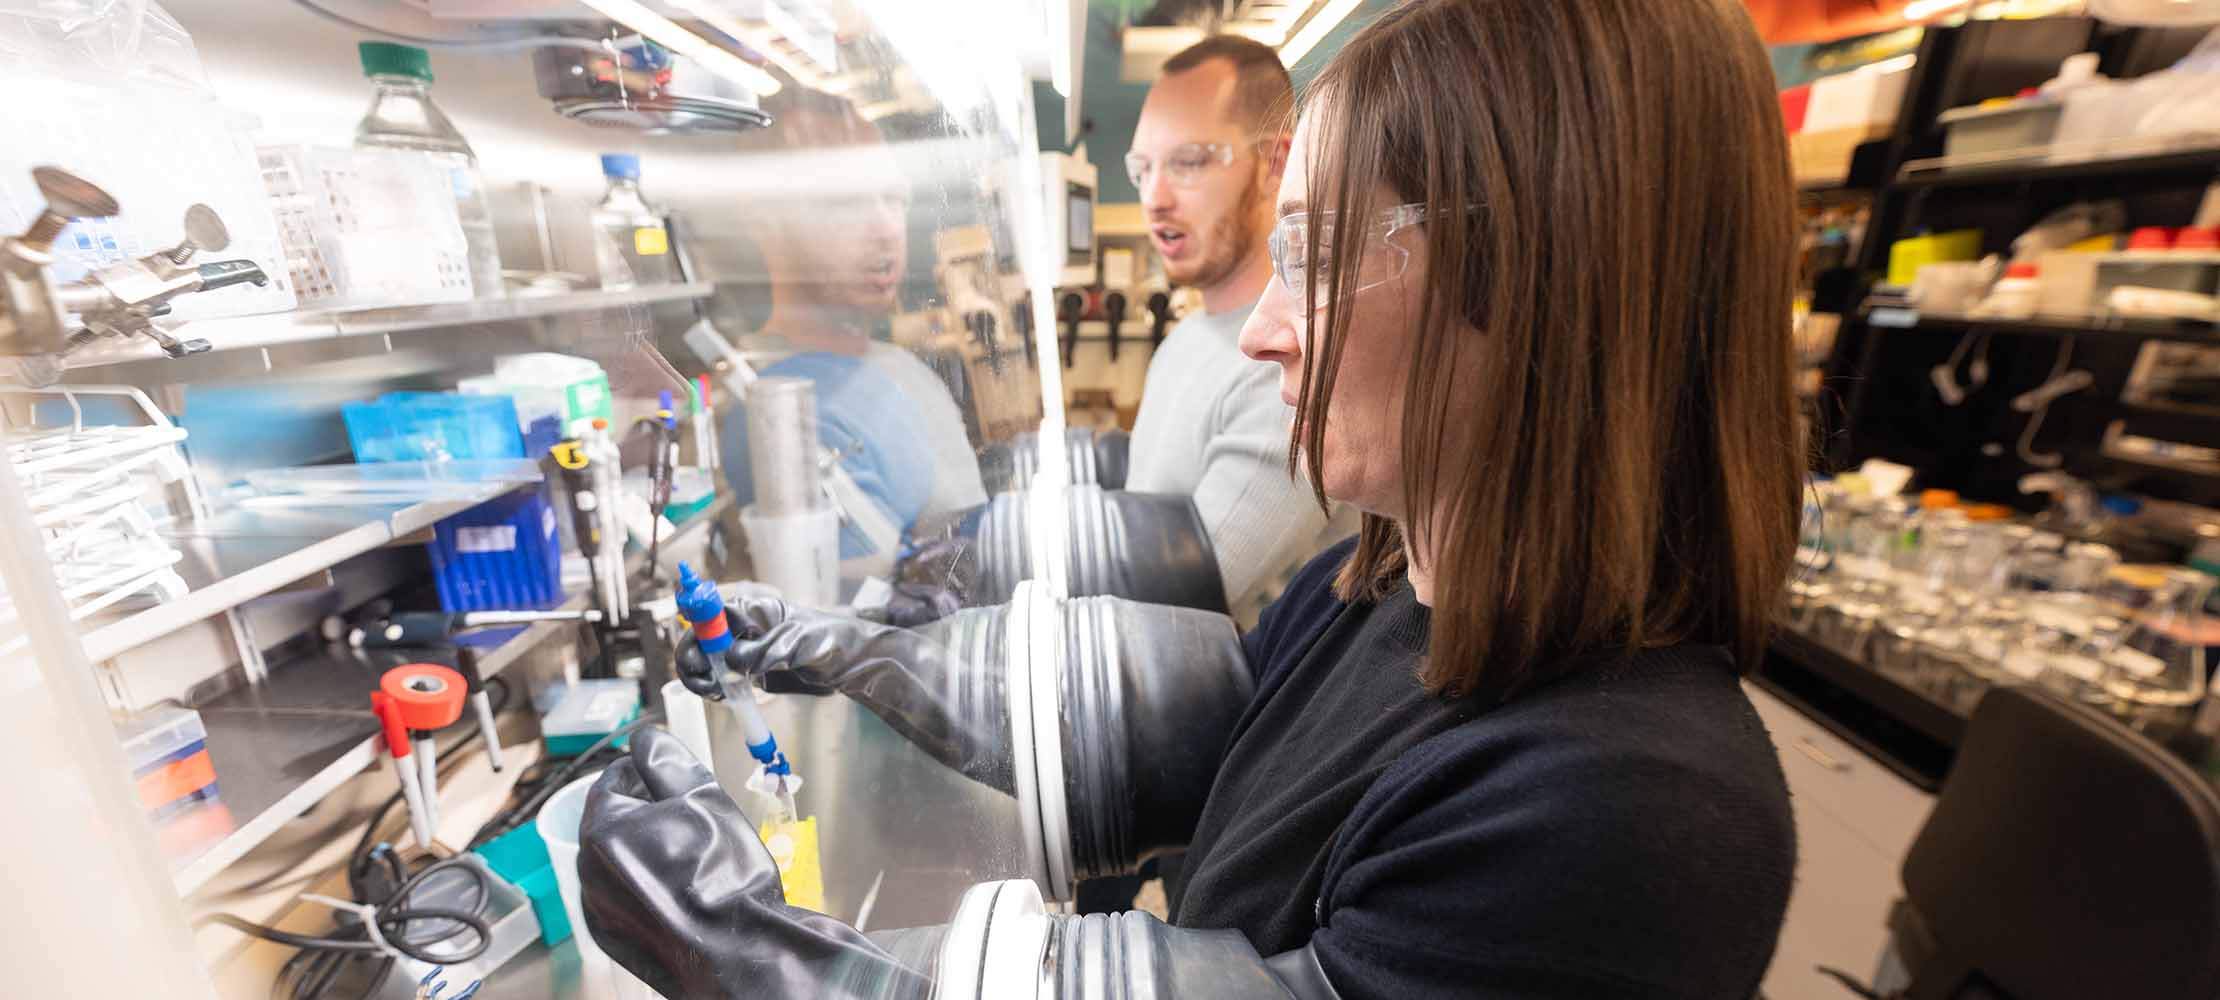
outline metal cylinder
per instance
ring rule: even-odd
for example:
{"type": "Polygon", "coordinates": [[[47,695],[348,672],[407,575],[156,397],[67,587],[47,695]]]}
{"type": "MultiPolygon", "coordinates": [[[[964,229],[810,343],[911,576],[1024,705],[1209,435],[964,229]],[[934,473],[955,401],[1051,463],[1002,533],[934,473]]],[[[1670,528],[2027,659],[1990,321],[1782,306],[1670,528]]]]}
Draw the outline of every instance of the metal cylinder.
{"type": "Polygon", "coordinates": [[[824,506],[820,484],[818,423],[814,383],[807,379],[787,377],[763,377],[751,384],[744,402],[748,426],[750,470],[758,516],[773,517],[803,514],[824,506]]]}

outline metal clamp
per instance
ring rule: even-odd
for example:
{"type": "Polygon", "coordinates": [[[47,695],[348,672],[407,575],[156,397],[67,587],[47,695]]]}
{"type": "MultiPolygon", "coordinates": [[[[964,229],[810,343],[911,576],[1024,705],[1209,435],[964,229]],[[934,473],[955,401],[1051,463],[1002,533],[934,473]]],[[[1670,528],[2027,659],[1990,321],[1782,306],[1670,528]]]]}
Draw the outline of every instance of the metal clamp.
{"type": "Polygon", "coordinates": [[[197,203],[185,211],[182,239],[172,247],[105,267],[79,281],[57,287],[51,279],[52,243],[72,218],[113,216],[121,210],[115,199],[93,184],[54,167],[38,167],[32,172],[49,204],[23,235],[0,240],[0,354],[43,358],[44,363],[24,367],[25,376],[46,384],[58,379],[62,368],[57,359],[103,338],[146,336],[172,358],[209,351],[209,342],[199,339],[179,340],[152,321],[171,312],[168,302],[176,297],[241,284],[267,285],[269,278],[260,265],[248,259],[194,263],[203,251],[220,252],[229,246],[229,231],[213,208],[197,203]],[[62,317],[75,313],[82,326],[71,331],[62,317]]]}

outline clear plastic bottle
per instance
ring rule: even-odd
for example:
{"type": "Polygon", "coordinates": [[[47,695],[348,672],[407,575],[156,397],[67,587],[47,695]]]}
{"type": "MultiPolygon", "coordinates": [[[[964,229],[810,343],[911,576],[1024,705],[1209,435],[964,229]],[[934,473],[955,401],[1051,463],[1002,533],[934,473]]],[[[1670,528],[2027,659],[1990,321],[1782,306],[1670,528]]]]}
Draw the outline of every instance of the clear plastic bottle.
{"type": "Polygon", "coordinates": [[[358,50],[364,73],[377,87],[371,106],[357,127],[355,146],[405,150],[424,154],[447,171],[455,196],[459,220],[467,245],[474,295],[482,299],[505,295],[493,222],[486,191],[471,146],[429,96],[432,77],[427,53],[422,48],[387,42],[361,42],[358,50]]]}
{"type": "Polygon", "coordinates": [[[638,156],[630,154],[603,154],[600,161],[609,187],[593,214],[597,268],[603,289],[673,283],[679,276],[665,218],[647,203],[639,187],[640,167],[638,156]]]}

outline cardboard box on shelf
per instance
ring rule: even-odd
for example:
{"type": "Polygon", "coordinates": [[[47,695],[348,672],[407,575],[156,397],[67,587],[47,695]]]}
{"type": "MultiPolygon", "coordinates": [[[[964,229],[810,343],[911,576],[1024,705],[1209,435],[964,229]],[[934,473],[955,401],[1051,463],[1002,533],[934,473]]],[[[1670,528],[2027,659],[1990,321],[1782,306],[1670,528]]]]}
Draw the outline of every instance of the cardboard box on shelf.
{"type": "Polygon", "coordinates": [[[1793,174],[1797,183],[1806,187],[1838,185],[1847,180],[1855,151],[1863,143],[1886,136],[1889,130],[1887,125],[1863,125],[1822,131],[1806,131],[1789,137],[1793,174]]]}
{"type": "Polygon", "coordinates": [[[1910,60],[1892,60],[1813,81],[1802,127],[1806,133],[1872,126],[1886,129],[1894,122],[1903,98],[1911,67],[1910,60]]]}

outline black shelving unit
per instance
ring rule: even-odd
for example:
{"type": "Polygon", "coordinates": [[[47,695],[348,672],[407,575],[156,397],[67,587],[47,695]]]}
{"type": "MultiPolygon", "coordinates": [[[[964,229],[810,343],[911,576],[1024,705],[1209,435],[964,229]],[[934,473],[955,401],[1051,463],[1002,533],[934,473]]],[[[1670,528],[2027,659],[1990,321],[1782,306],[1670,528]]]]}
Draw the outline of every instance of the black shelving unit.
{"type": "MultiPolygon", "coordinates": [[[[2143,342],[2157,340],[2220,344],[2220,326],[2210,323],[2062,319],[1990,320],[1861,307],[1883,275],[1892,243],[1921,230],[1979,229],[1987,252],[2009,252],[2009,241],[2056,208],[2079,201],[2118,198],[2127,209],[2129,225],[2180,225],[2194,214],[2207,186],[2220,178],[2220,145],[2080,162],[2024,161],[1930,171],[1905,170],[1938,157],[1944,137],[1935,120],[1942,111],[2017,92],[2043,82],[2069,54],[2095,50],[2106,73],[2126,78],[2166,67],[2196,42],[2195,31],[2107,27],[2087,17],[1979,22],[1924,32],[1892,133],[1875,143],[1879,178],[1872,215],[1852,267],[1821,281],[1827,303],[1815,290],[1814,309],[1844,314],[1815,414],[1827,465],[1846,469],[1871,456],[1918,463],[1941,486],[1982,500],[2020,501],[2012,484],[2038,467],[2021,461],[2015,440],[2029,418],[2002,403],[2044,380],[2059,357],[2095,376],[2094,385],[2055,404],[2038,433],[2041,453],[2067,455],[2066,470],[2086,477],[2117,476],[2123,469],[2102,457],[2101,439],[2113,422],[2126,417],[2119,399],[2143,342]],[[1929,375],[1966,337],[1989,334],[1990,384],[1962,407],[1945,407],[1937,399],[1929,375]]],[[[2220,478],[2172,475],[2150,479],[2167,499],[2220,504],[2220,478]]]]}
{"type": "Polygon", "coordinates": [[[1960,166],[1928,170],[1903,169],[1903,173],[1889,185],[1893,190],[1906,191],[1958,187],[2015,185],[2184,173],[2193,179],[2209,182],[2220,169],[2220,136],[2215,136],[2213,146],[2114,158],[2060,162],[2039,161],[1960,166]]]}
{"type": "MultiPolygon", "coordinates": [[[[1826,467],[1843,470],[1876,456],[1920,467],[1924,486],[1954,489],[1970,499],[2035,506],[2015,488],[2020,477],[2039,468],[2019,458],[2028,417],[2009,404],[2064,363],[2093,375],[2091,387],[2055,401],[2031,442],[2031,453],[2062,456],[2064,469],[2107,488],[2220,506],[2220,477],[2107,453],[2102,443],[2114,430],[2220,447],[2220,415],[2121,399],[2140,350],[2153,340],[2220,345],[2220,325],[2209,323],[2054,318],[1990,320],[1864,305],[1884,274],[1892,243],[1923,230],[1980,229],[1985,253],[2008,252],[2010,240],[2057,208],[2079,201],[2118,198],[2131,225],[2182,225],[2220,174],[2220,145],[2075,162],[2033,160],[1929,170],[1920,164],[1938,158],[1944,141],[1937,114],[2038,85],[2070,54],[2095,50],[2106,75],[2125,79],[2168,67],[2198,42],[2202,29],[2115,28],[2077,17],[1968,23],[1924,32],[1892,132],[1859,148],[1849,180],[1840,186],[1802,192],[1810,199],[1869,191],[1873,210],[1852,262],[1814,281],[1812,308],[1843,317],[1812,414],[1826,467]],[[1931,378],[1962,346],[1984,349],[1988,382],[1956,407],[1943,402],[1931,378]]],[[[1935,788],[1963,734],[1965,718],[1954,706],[1785,629],[1752,679],[1915,783],[1935,788]]],[[[1966,378],[1969,358],[1961,354],[1957,373],[1966,378]]]]}
{"type": "Polygon", "coordinates": [[[2220,323],[2186,320],[2045,318],[2003,319],[1927,313],[1900,309],[1867,311],[1864,321],[1871,328],[1926,330],[1946,333],[1983,332],[2008,336],[2046,338],[2112,338],[2126,340],[2163,340],[2220,345],[2220,323]]]}

